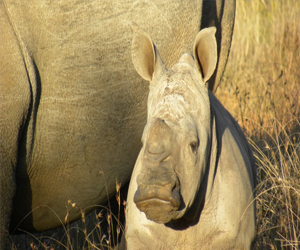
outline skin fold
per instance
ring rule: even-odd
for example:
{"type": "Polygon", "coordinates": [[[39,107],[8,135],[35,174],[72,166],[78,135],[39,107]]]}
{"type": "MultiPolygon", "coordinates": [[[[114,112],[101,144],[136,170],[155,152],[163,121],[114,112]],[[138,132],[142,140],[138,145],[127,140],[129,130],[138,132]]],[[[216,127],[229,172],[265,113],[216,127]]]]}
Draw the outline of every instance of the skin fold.
{"type": "MultiPolygon", "coordinates": [[[[146,120],[146,110],[149,88],[135,71],[131,59],[130,49],[132,37],[131,27],[133,22],[147,30],[159,47],[167,68],[175,64],[183,53],[192,50],[193,39],[200,29],[213,25],[217,27],[219,60],[214,80],[210,84],[212,89],[217,85],[225,67],[230,46],[234,20],[235,1],[178,1],[133,1],[129,0],[115,1],[39,1],[24,1],[0,0],[0,31],[1,35],[0,52],[0,222],[0,250],[8,247],[9,233],[15,233],[18,228],[28,231],[41,231],[59,227],[67,214],[68,200],[87,213],[92,210],[94,205],[104,204],[116,193],[116,183],[126,184],[129,180],[141,146],[140,140],[146,120]]],[[[69,209],[68,220],[73,221],[81,217],[78,209],[69,209]]]]}

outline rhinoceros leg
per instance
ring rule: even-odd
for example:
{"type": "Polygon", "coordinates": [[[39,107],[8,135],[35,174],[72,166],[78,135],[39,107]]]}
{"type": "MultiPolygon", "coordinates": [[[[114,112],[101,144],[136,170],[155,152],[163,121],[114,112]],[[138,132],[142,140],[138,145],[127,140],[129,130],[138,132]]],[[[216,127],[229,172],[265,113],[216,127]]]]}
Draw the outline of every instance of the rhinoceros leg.
{"type": "Polygon", "coordinates": [[[15,178],[15,172],[18,161],[18,155],[20,138],[22,137],[21,132],[26,122],[26,118],[30,108],[31,97],[28,73],[26,69],[24,57],[18,39],[11,23],[9,22],[9,18],[2,3],[0,5],[0,27],[1,33],[0,56],[0,144],[0,206],[0,250],[5,249],[9,247],[8,236],[10,217],[12,211],[14,194],[16,189],[15,178]]]}

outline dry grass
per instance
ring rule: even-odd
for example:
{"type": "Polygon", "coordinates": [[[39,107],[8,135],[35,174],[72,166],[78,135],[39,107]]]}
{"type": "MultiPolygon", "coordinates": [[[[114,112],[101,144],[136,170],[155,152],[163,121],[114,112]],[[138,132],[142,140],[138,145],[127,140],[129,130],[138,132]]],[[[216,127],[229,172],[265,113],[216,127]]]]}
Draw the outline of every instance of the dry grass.
{"type": "Polygon", "coordinates": [[[242,1],[237,1],[236,20],[232,46],[229,61],[220,87],[217,91],[218,97],[233,116],[237,118],[240,124],[249,134],[261,137],[265,131],[272,132],[273,128],[273,118],[276,117],[285,125],[295,116],[299,114],[300,76],[300,1],[296,0],[272,0],[268,1],[258,0],[244,0],[242,1]]]}
{"type": "Polygon", "coordinates": [[[223,104],[236,119],[244,130],[251,142],[258,167],[257,206],[257,240],[254,249],[300,249],[300,146],[299,142],[300,134],[300,98],[300,0],[238,0],[237,4],[235,28],[230,56],[223,80],[216,94],[223,104]]]}
{"type": "MultiPolygon", "coordinates": [[[[60,222],[63,227],[39,233],[31,233],[23,231],[23,235],[16,235],[12,236],[12,241],[13,243],[12,250],[73,250],[77,249],[88,250],[102,250],[119,249],[119,245],[121,237],[124,232],[124,221],[125,203],[121,202],[126,199],[127,189],[127,185],[121,192],[121,184],[116,184],[116,196],[111,199],[106,206],[94,206],[95,211],[87,215],[69,199],[66,205],[66,215],[65,220],[60,222]],[[81,215],[81,219],[75,222],[69,223],[68,218],[69,212],[72,210],[77,210],[81,215]]],[[[54,214],[56,212],[51,210],[54,214]]]]}
{"type": "MultiPolygon", "coordinates": [[[[293,136],[286,134],[283,141],[278,140],[277,136],[274,137],[272,143],[266,143],[264,148],[260,148],[255,142],[251,141],[252,146],[255,150],[254,154],[257,161],[258,169],[258,185],[256,190],[257,194],[257,236],[256,249],[299,249],[300,245],[300,172],[299,168],[300,164],[300,144],[293,141],[293,136]]],[[[274,121],[274,126],[280,126],[279,121],[274,121]]]]}

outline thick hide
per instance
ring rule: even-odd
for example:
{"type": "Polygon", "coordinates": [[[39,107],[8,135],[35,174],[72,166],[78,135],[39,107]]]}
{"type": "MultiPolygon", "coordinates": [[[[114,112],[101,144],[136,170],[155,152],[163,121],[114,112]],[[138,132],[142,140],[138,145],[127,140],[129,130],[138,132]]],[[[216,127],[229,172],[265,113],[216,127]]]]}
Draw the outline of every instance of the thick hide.
{"type": "Polygon", "coordinates": [[[142,137],[143,146],[134,167],[127,198],[126,237],[128,249],[198,249],[222,249],[231,250],[250,249],[255,233],[255,204],[254,195],[256,171],[251,149],[241,129],[235,120],[224,108],[207,87],[206,82],[213,76],[217,63],[217,46],[214,27],[201,30],[196,37],[193,49],[193,55],[187,53],[183,54],[178,63],[169,69],[165,65],[156,46],[150,41],[150,36],[138,27],[133,26],[132,57],[135,68],[142,78],[150,81],[150,91],[148,99],[148,109],[147,122],[142,137]]]}
{"type": "MultiPolygon", "coordinates": [[[[132,38],[131,25],[135,23],[147,30],[158,45],[168,67],[172,66],[179,58],[181,54],[192,49],[193,39],[201,28],[215,25],[218,29],[218,39],[220,59],[215,76],[219,79],[225,67],[230,46],[233,27],[235,6],[234,1],[203,1],[199,0],[185,1],[140,1],[124,0],[120,1],[96,0],[86,1],[68,0],[46,1],[37,0],[29,1],[0,0],[0,179],[0,249],[6,249],[9,230],[13,233],[19,228],[29,231],[40,231],[61,226],[68,212],[68,220],[72,221],[80,217],[80,209],[67,209],[68,200],[87,213],[93,209],[93,205],[104,204],[116,191],[116,181],[123,184],[128,182],[141,145],[140,140],[146,120],[146,101],[149,90],[147,85],[136,74],[131,61],[130,45],[132,38]]],[[[211,82],[211,88],[218,84],[217,80],[211,82]]]]}

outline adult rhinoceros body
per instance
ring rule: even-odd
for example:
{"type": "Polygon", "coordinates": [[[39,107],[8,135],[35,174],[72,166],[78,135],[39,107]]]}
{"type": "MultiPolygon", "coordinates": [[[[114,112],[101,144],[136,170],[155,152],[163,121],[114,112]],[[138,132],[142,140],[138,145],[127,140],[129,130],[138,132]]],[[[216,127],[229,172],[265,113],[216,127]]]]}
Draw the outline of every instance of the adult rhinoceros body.
{"type": "MultiPolygon", "coordinates": [[[[166,59],[166,64],[170,66],[179,58],[182,53],[191,49],[193,38],[201,28],[212,24],[219,28],[219,38],[223,38],[223,44],[219,43],[221,58],[218,71],[215,76],[218,82],[225,67],[232,34],[235,6],[234,1],[209,1],[204,4],[200,1],[87,1],[0,1],[0,31],[1,35],[0,54],[0,150],[1,212],[0,216],[1,238],[6,233],[9,227],[13,230],[17,226],[26,230],[45,230],[62,225],[59,219],[64,219],[67,212],[66,205],[69,199],[78,207],[87,211],[92,210],[91,205],[103,203],[115,192],[116,182],[124,183],[128,181],[140,147],[140,138],[146,119],[146,98],[148,94],[148,87],[135,73],[130,59],[131,25],[133,21],[149,32],[161,49],[161,53],[166,59]],[[29,213],[25,220],[18,224],[29,213]]],[[[78,212],[69,211],[69,221],[78,218],[78,212]]]]}
{"type": "Polygon", "coordinates": [[[224,108],[209,90],[205,84],[214,72],[217,59],[217,50],[214,27],[204,29],[200,31],[196,38],[193,56],[187,53],[182,56],[178,63],[168,70],[164,64],[156,48],[151,41],[149,36],[135,26],[132,47],[132,57],[137,72],[146,80],[150,81],[150,91],[148,99],[148,114],[147,121],[142,138],[143,145],[133,171],[128,192],[126,224],[127,228],[126,235],[128,249],[228,249],[249,249],[254,238],[255,226],[255,205],[253,192],[255,187],[255,166],[251,149],[242,131],[235,120],[224,108]]]}

